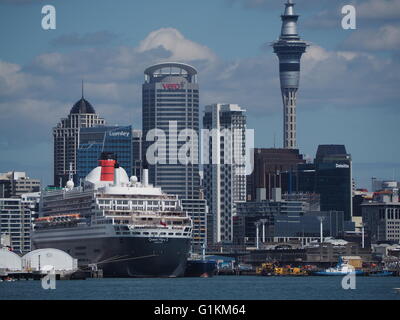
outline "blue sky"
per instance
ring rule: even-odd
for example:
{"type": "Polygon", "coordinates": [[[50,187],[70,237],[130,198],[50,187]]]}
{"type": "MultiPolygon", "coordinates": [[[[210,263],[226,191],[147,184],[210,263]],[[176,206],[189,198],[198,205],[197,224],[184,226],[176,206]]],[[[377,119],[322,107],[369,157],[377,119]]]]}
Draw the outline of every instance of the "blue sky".
{"type": "MultiPolygon", "coordinates": [[[[284,0],[150,0],[146,1],[74,0],[0,0],[0,34],[2,41],[0,52],[0,171],[21,170],[48,183],[52,182],[52,141],[51,130],[62,117],[66,116],[75,101],[79,99],[81,78],[85,80],[85,96],[109,124],[133,124],[135,128],[141,126],[141,86],[144,68],[159,61],[176,60],[191,64],[199,70],[200,98],[201,105],[219,102],[238,103],[248,111],[248,128],[255,128],[256,147],[272,147],[275,134],[277,147],[282,145],[282,113],[277,60],[268,44],[279,36],[284,0]],[[56,30],[45,31],[41,27],[41,8],[46,4],[54,4],[58,20],[56,30]]],[[[298,144],[301,152],[314,157],[318,144],[345,144],[354,161],[354,176],[359,187],[370,187],[370,177],[400,178],[399,120],[400,36],[400,0],[297,0],[296,12],[300,14],[299,29],[301,37],[311,43],[308,52],[303,56],[300,87],[298,95],[298,144]],[[343,30],[340,26],[341,16],[340,7],[353,3],[357,11],[357,30],[343,30]]]]}

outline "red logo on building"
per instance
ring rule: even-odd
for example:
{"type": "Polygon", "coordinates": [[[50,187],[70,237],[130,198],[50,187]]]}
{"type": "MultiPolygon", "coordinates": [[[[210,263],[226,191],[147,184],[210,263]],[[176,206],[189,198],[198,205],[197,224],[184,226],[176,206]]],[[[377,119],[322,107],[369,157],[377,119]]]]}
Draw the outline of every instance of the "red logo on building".
{"type": "Polygon", "coordinates": [[[174,90],[183,89],[184,87],[184,83],[182,82],[182,83],[178,84],[180,83],[163,83],[162,85],[164,89],[170,90],[174,90]]]}

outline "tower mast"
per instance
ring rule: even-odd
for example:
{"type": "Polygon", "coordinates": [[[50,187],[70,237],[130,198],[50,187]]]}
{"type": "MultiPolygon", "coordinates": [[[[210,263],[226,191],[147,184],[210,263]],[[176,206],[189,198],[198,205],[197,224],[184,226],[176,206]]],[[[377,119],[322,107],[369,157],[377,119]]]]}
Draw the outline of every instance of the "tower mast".
{"type": "Polygon", "coordinates": [[[300,60],[308,45],[305,41],[301,40],[297,32],[297,21],[299,16],[294,13],[294,3],[290,0],[285,3],[285,10],[283,15],[281,15],[282,24],[281,33],[279,39],[272,44],[273,48],[279,59],[279,66],[281,90],[283,105],[283,124],[284,128],[283,133],[284,148],[293,149],[297,147],[296,133],[296,103],[297,91],[299,86],[300,68],[300,60]]]}

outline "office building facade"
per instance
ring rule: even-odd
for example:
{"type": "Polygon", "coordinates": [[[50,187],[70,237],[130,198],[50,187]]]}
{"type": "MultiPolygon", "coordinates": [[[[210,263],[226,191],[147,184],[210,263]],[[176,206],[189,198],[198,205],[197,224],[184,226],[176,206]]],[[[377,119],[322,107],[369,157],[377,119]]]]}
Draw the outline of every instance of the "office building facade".
{"type": "Polygon", "coordinates": [[[362,204],[362,214],[364,226],[370,237],[372,243],[376,243],[380,241],[394,241],[400,244],[400,202],[367,202],[362,204]]]}
{"type": "Polygon", "coordinates": [[[351,155],[347,153],[346,149],[344,145],[319,145],[314,163],[315,163],[316,177],[316,193],[320,194],[320,205],[322,211],[331,211],[329,210],[343,211],[345,215],[345,220],[351,221],[353,216],[352,209],[352,164],[351,155]]]}
{"type": "Polygon", "coordinates": [[[156,186],[161,187],[166,193],[178,195],[182,203],[182,207],[194,220],[193,231],[192,250],[198,253],[207,237],[205,228],[207,211],[206,201],[200,197],[199,152],[199,87],[197,81],[197,70],[191,66],[184,63],[168,62],[154,65],[149,67],[144,71],[145,79],[142,89],[142,166],[149,169],[149,181],[156,186]]]}
{"type": "Polygon", "coordinates": [[[234,104],[213,104],[205,107],[203,122],[203,128],[208,130],[203,133],[203,153],[205,162],[203,166],[204,183],[204,193],[209,207],[208,224],[208,239],[209,243],[228,243],[233,241],[233,225],[232,218],[235,213],[235,202],[246,202],[246,177],[245,172],[246,142],[246,121],[245,110],[239,106],[234,104]]]}
{"type": "Polygon", "coordinates": [[[182,199],[198,199],[200,186],[199,167],[199,87],[197,81],[197,71],[191,66],[181,63],[161,63],[150,67],[145,70],[145,81],[142,87],[143,108],[142,113],[143,145],[143,157],[144,165],[148,166],[149,172],[149,179],[151,183],[162,188],[165,192],[178,195],[182,199]],[[181,161],[183,157],[185,161],[181,161]]]}
{"type": "Polygon", "coordinates": [[[132,158],[133,154],[132,149],[133,145],[132,138],[132,126],[97,126],[99,127],[82,128],[80,129],[79,136],[80,145],[77,151],[77,170],[78,182],[81,178],[83,180],[90,171],[98,166],[98,161],[102,152],[112,152],[116,157],[120,166],[124,168],[130,177],[132,173],[133,162],[132,158]]]}
{"type": "Polygon", "coordinates": [[[81,128],[91,127],[104,125],[105,121],[96,114],[92,105],[84,98],[82,92],[82,98],[73,105],[67,118],[63,118],[53,129],[54,147],[54,186],[64,186],[68,180],[70,165],[72,169],[73,176],[76,181],[77,167],[77,150],[79,146],[79,133],[81,128]]]}
{"type": "Polygon", "coordinates": [[[12,171],[5,173],[0,173],[0,198],[20,197],[22,194],[30,192],[36,192],[40,191],[40,179],[33,179],[27,176],[25,172],[20,172],[12,171]]]}
{"type": "Polygon", "coordinates": [[[283,193],[290,193],[295,190],[295,182],[293,179],[297,169],[298,164],[303,164],[306,162],[303,158],[298,149],[266,148],[255,148],[253,152],[254,166],[253,172],[247,177],[247,201],[255,201],[257,197],[257,189],[264,188],[266,191],[266,199],[272,199],[272,188],[281,188],[283,193]]]}
{"type": "Polygon", "coordinates": [[[0,198],[0,234],[8,237],[11,250],[17,253],[23,254],[31,251],[31,242],[30,235],[32,223],[32,213],[31,209],[32,202],[24,200],[20,198],[0,198]]]}

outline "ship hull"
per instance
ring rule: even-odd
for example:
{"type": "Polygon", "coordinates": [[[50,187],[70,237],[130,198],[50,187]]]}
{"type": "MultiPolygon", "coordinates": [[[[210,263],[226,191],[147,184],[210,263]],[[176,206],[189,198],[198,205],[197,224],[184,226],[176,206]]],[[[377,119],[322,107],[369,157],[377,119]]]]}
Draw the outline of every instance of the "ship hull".
{"type": "Polygon", "coordinates": [[[211,277],[215,274],[217,269],[217,265],[215,261],[201,260],[188,260],[185,272],[185,277],[211,277]]]}
{"type": "Polygon", "coordinates": [[[96,264],[98,268],[103,270],[103,277],[178,277],[183,276],[185,270],[190,243],[190,238],[160,238],[138,237],[117,237],[109,237],[56,241],[33,241],[34,248],[54,248],[62,250],[66,252],[78,260],[78,266],[83,269],[88,268],[88,264],[96,264]]]}

